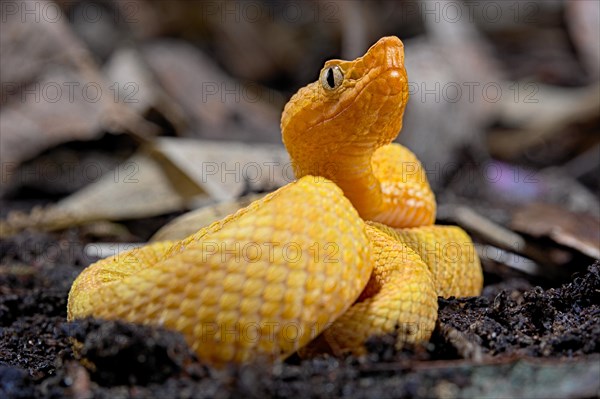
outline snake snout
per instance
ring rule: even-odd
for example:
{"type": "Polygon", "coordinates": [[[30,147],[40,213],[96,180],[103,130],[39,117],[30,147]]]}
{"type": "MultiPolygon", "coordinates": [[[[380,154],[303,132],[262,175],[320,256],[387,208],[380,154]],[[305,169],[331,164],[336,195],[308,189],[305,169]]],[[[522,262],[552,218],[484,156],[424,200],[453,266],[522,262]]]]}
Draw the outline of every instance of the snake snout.
{"type": "Polygon", "coordinates": [[[379,75],[377,79],[377,88],[380,95],[394,97],[400,95],[404,96],[407,91],[407,78],[405,68],[397,68],[393,67],[386,70],[379,75]]]}
{"type": "Polygon", "coordinates": [[[404,68],[404,46],[401,40],[398,37],[392,36],[382,38],[372,46],[364,57],[364,60],[366,64],[372,67],[381,66],[388,68],[404,68]]]}
{"type": "Polygon", "coordinates": [[[402,93],[407,92],[407,76],[404,64],[404,46],[401,40],[394,36],[388,36],[381,39],[373,45],[365,56],[365,64],[370,65],[373,69],[378,71],[375,79],[371,82],[375,83],[378,94],[395,96],[402,93]]]}

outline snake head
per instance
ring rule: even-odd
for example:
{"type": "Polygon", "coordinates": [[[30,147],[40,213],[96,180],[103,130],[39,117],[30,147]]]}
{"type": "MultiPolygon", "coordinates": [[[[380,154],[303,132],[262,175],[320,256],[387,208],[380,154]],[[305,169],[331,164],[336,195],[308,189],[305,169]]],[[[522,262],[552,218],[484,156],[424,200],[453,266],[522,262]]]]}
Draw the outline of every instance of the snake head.
{"type": "Polygon", "coordinates": [[[381,146],[392,142],[401,129],[404,110],[408,97],[408,84],[404,62],[404,46],[399,38],[393,36],[382,38],[369,49],[365,55],[352,61],[328,60],[321,70],[319,79],[298,91],[287,104],[282,115],[281,125],[283,140],[292,160],[296,176],[314,175],[327,177],[337,182],[336,178],[342,170],[347,174],[349,168],[355,167],[359,169],[369,164],[373,152],[381,146]]]}

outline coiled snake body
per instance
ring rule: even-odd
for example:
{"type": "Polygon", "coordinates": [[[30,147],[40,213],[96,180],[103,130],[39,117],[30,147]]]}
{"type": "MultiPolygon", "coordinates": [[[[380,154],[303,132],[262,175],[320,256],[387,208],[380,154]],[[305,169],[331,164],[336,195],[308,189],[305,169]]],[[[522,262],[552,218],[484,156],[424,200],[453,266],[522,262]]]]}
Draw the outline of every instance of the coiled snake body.
{"type": "Polygon", "coordinates": [[[164,326],[181,332],[201,360],[215,365],[253,361],[261,358],[279,360],[302,348],[305,353],[318,350],[363,353],[365,339],[372,335],[398,331],[398,344],[428,340],[437,319],[437,296],[478,296],[482,287],[482,272],[470,238],[458,227],[434,226],[436,202],[419,161],[407,148],[391,143],[400,130],[408,93],[402,41],[395,37],[383,37],[363,56],[353,61],[329,60],[321,71],[320,79],[298,91],[284,108],[281,124],[283,140],[291,156],[297,180],[179,242],[159,242],[96,262],[83,271],[71,288],[68,304],[68,320],[90,316],[164,326]]]}

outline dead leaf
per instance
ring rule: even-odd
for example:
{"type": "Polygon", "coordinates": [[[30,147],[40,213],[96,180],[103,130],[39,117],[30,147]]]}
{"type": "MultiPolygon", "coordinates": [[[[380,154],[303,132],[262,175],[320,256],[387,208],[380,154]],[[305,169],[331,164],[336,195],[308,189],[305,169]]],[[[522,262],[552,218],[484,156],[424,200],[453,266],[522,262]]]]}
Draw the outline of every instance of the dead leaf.
{"type": "Polygon", "coordinates": [[[581,58],[591,78],[597,80],[600,78],[600,47],[598,44],[598,37],[600,37],[600,16],[598,3],[593,1],[572,1],[565,3],[566,21],[574,43],[578,50],[581,58]]]}
{"type": "Polygon", "coordinates": [[[537,146],[551,143],[571,125],[595,120],[600,114],[600,84],[579,88],[564,88],[532,82],[515,82],[516,88],[512,93],[523,101],[516,101],[512,96],[505,96],[500,103],[500,120],[503,125],[513,128],[512,130],[500,129],[491,132],[489,139],[489,146],[493,155],[505,159],[512,159],[532,151],[537,146]]]}
{"type": "Polygon", "coordinates": [[[144,59],[142,54],[133,46],[118,48],[104,66],[103,70],[113,89],[114,95],[141,115],[146,115],[152,110],[159,112],[174,126],[177,131],[184,131],[189,123],[182,110],[176,103],[159,85],[152,71],[144,59]]]}
{"type": "Polygon", "coordinates": [[[4,189],[7,168],[11,174],[20,163],[55,145],[68,141],[89,140],[106,131],[128,132],[142,140],[157,134],[157,127],[144,119],[122,101],[116,92],[119,87],[112,86],[107,82],[89,51],[73,33],[69,25],[67,16],[61,13],[60,8],[52,2],[43,3],[54,12],[55,18],[40,17],[35,11],[29,18],[23,18],[22,10],[40,10],[40,1],[12,1],[3,8],[3,22],[0,26],[1,34],[0,78],[2,86],[0,121],[0,153],[3,163],[3,174],[0,189],[4,189]]]}
{"type": "Polygon", "coordinates": [[[192,124],[189,134],[208,139],[221,139],[266,142],[280,142],[279,124],[280,112],[286,100],[279,92],[265,88],[255,83],[237,81],[221,72],[215,63],[196,48],[184,42],[171,40],[163,40],[146,45],[143,49],[144,56],[166,92],[179,103],[192,124]]]}
{"type": "Polygon", "coordinates": [[[86,82],[81,75],[72,70],[62,68],[50,71],[37,82],[22,88],[19,99],[6,104],[0,112],[0,130],[2,130],[0,152],[3,162],[18,165],[23,161],[36,155],[48,148],[66,141],[79,140],[89,140],[101,134],[100,125],[101,109],[97,102],[103,91],[94,83],[86,82]]]}
{"type": "Polygon", "coordinates": [[[234,199],[246,192],[270,191],[286,184],[294,180],[293,170],[287,153],[282,145],[268,144],[246,144],[238,142],[228,142],[186,139],[160,138],[155,141],[154,150],[163,154],[175,165],[216,201],[225,201],[234,199]]]}
{"type": "MultiPolygon", "coordinates": [[[[72,195],[51,206],[41,209],[34,209],[30,214],[14,213],[9,214],[7,220],[0,223],[0,236],[5,237],[27,228],[32,228],[44,230],[54,230],[101,220],[122,220],[142,218],[158,215],[185,209],[188,205],[185,200],[172,187],[171,182],[162,169],[161,164],[146,154],[138,153],[114,170],[106,174],[96,182],[89,185],[72,195]]],[[[208,200],[208,195],[204,195],[203,199],[208,200]]]]}
{"type": "Polygon", "coordinates": [[[537,238],[547,237],[559,244],[576,250],[592,258],[600,259],[600,220],[592,215],[571,212],[555,205],[540,203],[532,203],[516,211],[511,224],[513,229],[537,238]]]}
{"type": "Polygon", "coordinates": [[[36,81],[38,76],[50,65],[59,65],[66,66],[72,54],[85,51],[78,39],[74,36],[65,24],[66,17],[60,13],[59,7],[49,2],[44,5],[35,0],[17,0],[2,4],[2,22],[0,26],[0,47],[1,51],[0,64],[0,79],[3,91],[0,104],[4,104],[11,96],[11,91],[17,86],[27,85],[36,81]],[[44,6],[49,14],[57,11],[56,18],[50,18],[40,17],[40,12],[32,12],[25,18],[24,10],[40,10],[44,6]]]}
{"type": "Polygon", "coordinates": [[[149,241],[154,242],[170,240],[181,240],[196,232],[203,227],[207,226],[214,222],[234,213],[238,210],[261,198],[264,195],[258,194],[253,194],[231,201],[227,201],[213,205],[211,205],[191,211],[174,219],[156,232],[149,241]]]}
{"type": "Polygon", "coordinates": [[[143,218],[206,205],[212,201],[231,201],[248,192],[258,192],[271,191],[293,180],[293,172],[286,152],[282,145],[252,145],[234,142],[216,142],[175,138],[161,138],[144,148],[117,168],[105,174],[98,180],[52,206],[41,209],[36,209],[29,214],[13,213],[0,224],[0,236],[7,236],[27,228],[54,230],[101,220],[111,221],[143,218]]]}

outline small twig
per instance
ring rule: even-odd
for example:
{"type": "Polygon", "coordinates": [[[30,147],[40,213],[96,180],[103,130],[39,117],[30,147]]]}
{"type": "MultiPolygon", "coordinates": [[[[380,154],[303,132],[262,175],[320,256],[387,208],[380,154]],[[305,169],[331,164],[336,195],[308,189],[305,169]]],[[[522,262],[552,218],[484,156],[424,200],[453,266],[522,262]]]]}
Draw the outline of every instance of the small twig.
{"type": "Polygon", "coordinates": [[[529,259],[516,254],[491,245],[483,245],[475,244],[475,248],[480,259],[487,260],[493,262],[500,263],[516,270],[535,276],[548,276],[548,269],[542,267],[529,259]]]}
{"type": "Polygon", "coordinates": [[[466,334],[453,327],[441,322],[440,323],[439,330],[443,338],[456,349],[457,352],[462,358],[470,360],[476,363],[481,363],[485,357],[483,348],[479,345],[468,338],[466,334]]]}

